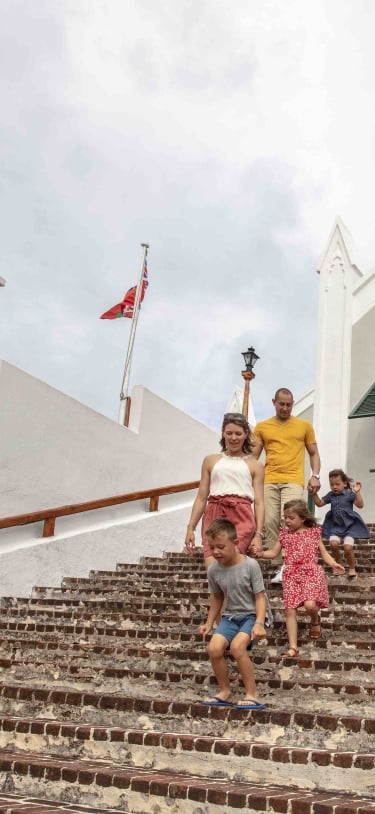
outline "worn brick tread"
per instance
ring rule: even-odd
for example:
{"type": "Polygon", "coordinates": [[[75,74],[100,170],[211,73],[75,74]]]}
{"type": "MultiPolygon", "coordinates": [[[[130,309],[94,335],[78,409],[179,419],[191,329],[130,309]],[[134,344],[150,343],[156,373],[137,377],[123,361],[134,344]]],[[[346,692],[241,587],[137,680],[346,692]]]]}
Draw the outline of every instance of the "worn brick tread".
{"type": "Polygon", "coordinates": [[[34,778],[49,783],[78,783],[83,787],[88,786],[91,791],[92,786],[135,791],[143,794],[175,800],[196,800],[202,803],[246,809],[246,808],[284,813],[288,802],[288,810],[295,812],[334,814],[340,811],[350,814],[375,814],[375,801],[368,796],[333,792],[301,790],[292,786],[262,785],[239,781],[192,777],[179,773],[121,766],[105,761],[82,761],[65,757],[61,761],[57,757],[26,755],[4,750],[0,757],[0,772],[11,772],[15,776],[34,778]]]}
{"type": "Polygon", "coordinates": [[[177,700],[124,695],[119,693],[94,692],[93,690],[74,690],[62,687],[54,688],[20,684],[1,684],[0,689],[0,698],[11,698],[18,702],[27,701],[40,702],[44,704],[56,704],[60,706],[82,707],[89,706],[100,710],[129,711],[159,715],[192,717],[196,719],[208,719],[240,721],[252,718],[264,724],[271,723],[277,725],[302,727],[307,730],[317,728],[325,729],[332,732],[340,728],[369,735],[375,734],[375,716],[353,714],[331,713],[323,711],[310,711],[302,709],[289,710],[269,707],[265,710],[247,711],[231,707],[209,707],[200,703],[198,698],[195,702],[177,700]]]}
{"type": "MultiPolygon", "coordinates": [[[[5,794],[0,792],[0,812],[4,812],[4,814],[94,814],[92,806],[87,806],[65,803],[60,803],[48,800],[41,800],[37,798],[28,796],[11,794],[5,794]]],[[[95,808],[95,814],[119,814],[119,809],[109,809],[95,808]]]]}
{"type": "MultiPolygon", "coordinates": [[[[297,688],[308,689],[318,692],[327,688],[327,680],[323,678],[321,680],[310,677],[304,680],[298,671],[293,678],[283,680],[274,676],[258,676],[257,683],[260,691],[263,695],[266,687],[270,690],[277,690],[281,689],[291,691],[297,688]]],[[[146,673],[142,670],[134,671],[124,667],[103,667],[97,668],[93,666],[91,676],[86,675],[87,667],[58,662],[59,669],[75,676],[81,672],[86,681],[100,674],[103,678],[108,677],[114,678],[133,677],[140,677],[146,673]]],[[[363,694],[375,699],[375,683],[368,683],[364,684],[359,680],[352,679],[350,683],[344,676],[341,681],[331,679],[329,683],[329,689],[331,693],[343,695],[358,695],[363,694]]],[[[23,666],[30,672],[30,667],[33,667],[34,671],[47,663],[43,661],[37,661],[35,658],[29,661],[25,660],[12,660],[0,659],[0,668],[10,668],[14,665],[23,666]]],[[[179,680],[201,684],[209,679],[207,674],[194,675],[177,673],[179,680]]],[[[167,671],[161,679],[161,671],[154,673],[154,679],[172,682],[167,671]]],[[[294,659],[284,660],[283,665],[288,661],[295,661],[294,659]]],[[[233,678],[237,684],[237,675],[233,678]]],[[[173,683],[178,683],[175,677],[173,683]]]]}
{"type": "MultiPolygon", "coordinates": [[[[175,658],[173,670],[167,660],[164,666],[159,658],[160,666],[158,670],[136,668],[128,663],[132,650],[124,649],[124,643],[113,645],[104,643],[93,637],[89,637],[86,630],[86,636],[78,641],[70,642],[55,640],[10,640],[8,649],[12,651],[8,657],[3,653],[0,657],[0,666],[7,667],[16,664],[50,664],[66,667],[86,669],[91,666],[95,669],[118,671],[119,676],[127,674],[137,676],[140,672],[150,677],[157,673],[162,673],[166,676],[177,673],[183,678],[191,679],[192,674],[190,670],[184,671],[185,664],[181,666],[180,670],[176,670],[176,660],[175,658]],[[103,656],[112,657],[111,661],[103,661],[103,656]],[[29,657],[28,649],[36,651],[29,657]],[[64,662],[68,654],[70,658],[69,663],[64,662]]],[[[345,674],[355,669],[360,672],[367,673],[375,672],[375,662],[368,659],[366,650],[363,655],[357,651],[353,652],[351,660],[344,660],[330,650],[324,655],[319,652],[304,652],[302,647],[298,657],[286,659],[279,655],[271,655],[268,647],[262,647],[252,651],[252,660],[255,665],[275,669],[291,662],[297,665],[300,671],[312,669],[317,673],[326,671],[345,674]]],[[[138,659],[149,654],[149,650],[136,649],[138,659]]],[[[199,653],[202,657],[199,661],[204,661],[209,665],[207,654],[205,648],[199,653]]],[[[197,658],[197,651],[187,651],[191,657],[197,658]]],[[[0,640],[1,645],[8,644],[7,640],[0,640]]],[[[178,651],[174,650],[175,657],[178,651]]],[[[229,661],[233,661],[229,655],[229,661]]]]}
{"type": "Polygon", "coordinates": [[[48,718],[38,718],[37,722],[33,717],[0,716],[0,731],[9,733],[36,734],[59,738],[75,739],[80,742],[86,740],[113,743],[123,743],[162,747],[169,753],[172,748],[190,753],[194,750],[198,753],[222,754],[228,756],[241,754],[252,760],[269,759],[276,763],[303,764],[318,762],[325,766],[341,766],[347,770],[352,769],[370,771],[375,771],[375,753],[364,750],[349,751],[346,743],[338,744],[337,750],[320,749],[305,747],[293,747],[289,745],[276,745],[258,740],[254,742],[222,737],[153,730],[149,731],[119,727],[74,723],[48,718]]]}

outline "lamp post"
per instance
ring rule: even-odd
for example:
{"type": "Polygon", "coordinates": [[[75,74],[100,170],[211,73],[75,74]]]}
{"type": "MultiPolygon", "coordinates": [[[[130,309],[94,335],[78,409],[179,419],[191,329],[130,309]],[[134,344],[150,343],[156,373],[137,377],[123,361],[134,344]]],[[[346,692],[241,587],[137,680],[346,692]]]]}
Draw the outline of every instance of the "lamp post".
{"type": "Polygon", "coordinates": [[[241,371],[241,374],[245,382],[242,412],[248,420],[250,385],[250,381],[256,377],[252,369],[259,358],[260,358],[256,353],[252,345],[248,350],[242,353],[245,364],[245,370],[241,371]]]}

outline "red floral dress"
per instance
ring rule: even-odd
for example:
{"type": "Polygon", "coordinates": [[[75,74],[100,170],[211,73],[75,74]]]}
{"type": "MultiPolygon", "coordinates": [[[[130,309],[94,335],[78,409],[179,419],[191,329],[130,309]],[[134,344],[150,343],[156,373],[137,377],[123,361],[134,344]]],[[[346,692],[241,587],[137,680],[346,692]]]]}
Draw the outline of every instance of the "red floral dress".
{"type": "Polygon", "coordinates": [[[280,529],[279,542],[285,552],[285,565],[282,578],[283,596],[285,608],[297,608],[308,600],[314,600],[319,607],[328,607],[329,599],[327,584],[323,568],[318,564],[319,544],[321,537],[321,529],[317,527],[312,527],[293,532],[285,528],[280,529]]]}

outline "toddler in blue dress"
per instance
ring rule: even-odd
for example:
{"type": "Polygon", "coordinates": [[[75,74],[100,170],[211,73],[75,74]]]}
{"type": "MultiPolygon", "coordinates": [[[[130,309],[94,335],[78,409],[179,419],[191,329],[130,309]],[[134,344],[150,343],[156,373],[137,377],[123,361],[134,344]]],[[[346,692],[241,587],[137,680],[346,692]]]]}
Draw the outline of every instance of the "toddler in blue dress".
{"type": "Polygon", "coordinates": [[[336,561],[341,564],[341,556],[340,545],[343,541],[344,552],[349,568],[348,574],[349,578],[356,578],[356,567],[354,551],[354,542],[356,538],[366,539],[370,538],[370,531],[359,514],[352,507],[363,508],[364,504],[360,482],[352,482],[342,469],[334,469],[329,472],[330,491],[321,499],[316,493],[312,495],[315,505],[321,507],[330,504],[331,508],[324,520],[322,531],[323,539],[329,539],[332,554],[336,561]]]}

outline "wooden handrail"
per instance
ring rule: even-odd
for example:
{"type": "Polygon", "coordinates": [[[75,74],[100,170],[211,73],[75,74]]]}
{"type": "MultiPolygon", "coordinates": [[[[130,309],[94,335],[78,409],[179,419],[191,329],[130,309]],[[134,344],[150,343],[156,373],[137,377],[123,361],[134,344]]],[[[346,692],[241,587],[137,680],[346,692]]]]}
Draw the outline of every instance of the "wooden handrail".
{"type": "Polygon", "coordinates": [[[175,485],[144,490],[136,492],[100,499],[33,512],[21,515],[0,518],[0,529],[26,525],[44,520],[43,531],[42,537],[49,537],[54,536],[56,518],[130,502],[147,498],[149,499],[149,512],[158,511],[159,500],[160,496],[192,490],[199,486],[199,481],[194,481],[175,485]]]}

